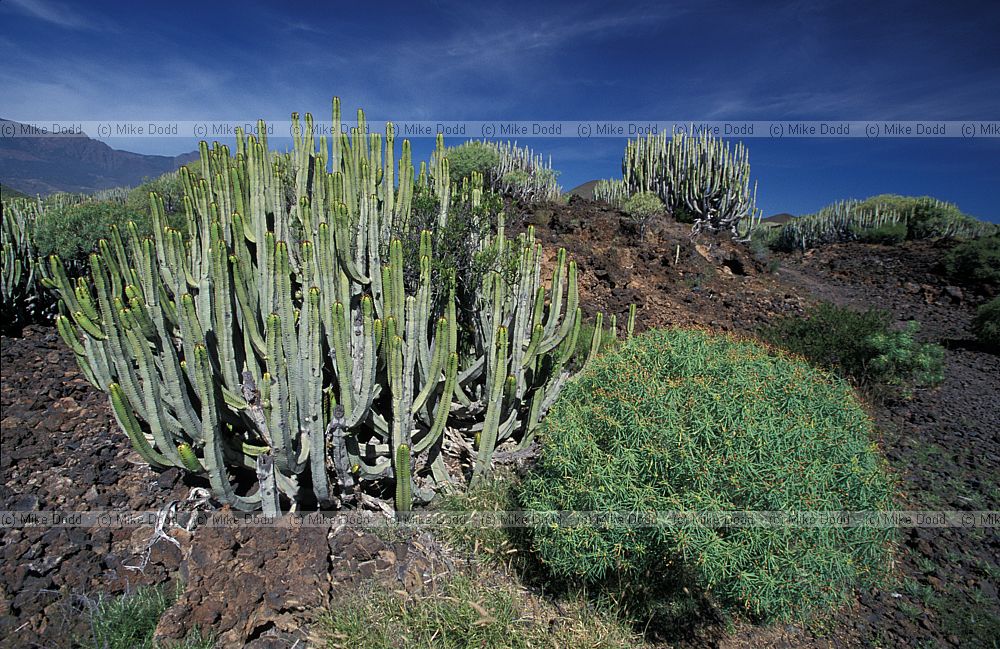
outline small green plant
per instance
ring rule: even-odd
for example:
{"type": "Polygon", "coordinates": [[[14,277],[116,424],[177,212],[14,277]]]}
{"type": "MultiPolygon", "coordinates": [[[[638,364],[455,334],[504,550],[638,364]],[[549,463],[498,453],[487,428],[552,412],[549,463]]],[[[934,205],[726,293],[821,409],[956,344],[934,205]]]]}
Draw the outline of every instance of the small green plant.
{"type": "Polygon", "coordinates": [[[780,260],[772,256],[771,243],[777,233],[777,228],[767,227],[757,227],[752,231],[750,240],[747,244],[754,259],[760,264],[765,265],[768,273],[775,273],[780,267],[780,260]]]}
{"type": "Polygon", "coordinates": [[[923,611],[917,606],[907,601],[903,600],[898,603],[899,610],[907,617],[914,620],[919,620],[923,615],[923,611]]]}
{"type": "Polygon", "coordinates": [[[943,266],[947,277],[953,281],[964,284],[979,283],[1000,285],[1000,236],[991,236],[959,243],[946,254],[943,261],[943,266]]]}
{"type": "MultiPolygon", "coordinates": [[[[515,492],[518,476],[513,472],[494,475],[467,491],[449,491],[432,501],[432,508],[436,511],[452,513],[477,512],[508,512],[516,510],[515,492]]],[[[517,548],[507,528],[479,525],[472,522],[467,525],[458,525],[443,527],[440,532],[441,539],[451,547],[466,552],[475,552],[481,558],[504,563],[517,558],[517,548]]]]}
{"type": "Polygon", "coordinates": [[[648,224],[655,218],[663,215],[665,207],[659,196],[651,192],[640,192],[631,196],[623,205],[622,209],[628,216],[631,223],[638,229],[640,237],[644,237],[648,224]]]}
{"type": "Polygon", "coordinates": [[[920,327],[916,321],[909,321],[903,330],[880,332],[872,335],[863,342],[871,348],[873,354],[869,366],[870,373],[875,381],[891,385],[901,385],[912,384],[920,386],[936,385],[943,380],[943,371],[944,349],[938,344],[921,344],[915,339],[920,327]]]}
{"type": "Polygon", "coordinates": [[[684,205],[678,205],[671,211],[671,215],[675,221],[680,223],[693,224],[697,220],[698,216],[696,213],[684,205]]]}
{"type": "Polygon", "coordinates": [[[374,649],[402,649],[412,647],[443,649],[492,648],[528,649],[538,647],[577,647],[623,649],[644,646],[643,640],[611,615],[587,609],[583,600],[562,603],[559,607],[515,586],[480,575],[459,574],[444,579],[431,594],[420,595],[394,591],[372,584],[341,602],[319,621],[318,633],[330,649],[353,649],[359,647],[374,649]]]}
{"type": "MultiPolygon", "coordinates": [[[[597,358],[561,395],[540,429],[541,457],[519,488],[519,501],[526,510],[540,512],[597,512],[866,511],[890,509],[894,487],[874,440],[874,428],[849,386],[804,362],[748,341],[689,330],[653,330],[624,343],[618,352],[597,358]]],[[[743,612],[757,619],[787,619],[838,606],[851,599],[854,586],[878,583],[891,565],[892,530],[866,527],[734,526],[666,521],[653,525],[598,523],[564,526],[543,517],[531,530],[531,546],[554,580],[619,594],[632,610],[651,612],[662,625],[670,615],[690,613],[697,601],[724,615],[743,612]]]]}
{"type": "Polygon", "coordinates": [[[995,350],[1000,350],[1000,296],[980,306],[972,322],[972,329],[978,340],[984,345],[995,350]]]}
{"type": "Polygon", "coordinates": [[[861,312],[827,303],[819,303],[803,316],[788,316],[761,330],[758,335],[765,341],[799,355],[823,367],[834,370],[861,385],[872,387],[882,384],[895,385],[933,385],[943,378],[943,349],[937,344],[924,344],[917,341],[918,323],[911,322],[901,331],[891,330],[891,315],[885,311],[873,309],[861,312]]]}

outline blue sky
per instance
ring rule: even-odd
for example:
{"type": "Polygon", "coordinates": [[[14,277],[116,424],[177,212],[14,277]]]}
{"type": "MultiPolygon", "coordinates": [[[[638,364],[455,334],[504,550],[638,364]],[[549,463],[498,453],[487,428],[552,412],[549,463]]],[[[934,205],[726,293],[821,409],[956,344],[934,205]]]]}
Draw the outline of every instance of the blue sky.
{"type": "MultiPolygon", "coordinates": [[[[188,119],[286,119],[291,111],[311,112],[327,120],[331,95],[342,96],[346,115],[363,106],[371,120],[465,119],[844,120],[1000,120],[1000,5],[993,3],[787,1],[748,3],[686,0],[610,7],[604,2],[294,3],[232,2],[70,3],[57,0],[0,0],[0,116],[17,120],[188,119]]],[[[834,200],[886,192],[936,195],[982,217],[999,221],[1000,140],[754,139],[747,140],[763,212],[808,212],[834,200]]],[[[566,189],[589,179],[619,175],[623,139],[558,139],[530,140],[535,149],[551,156],[566,189]]],[[[194,149],[195,139],[107,139],[113,147],[148,153],[177,154],[194,149]]],[[[431,140],[417,140],[414,151],[426,157],[431,140]]]]}

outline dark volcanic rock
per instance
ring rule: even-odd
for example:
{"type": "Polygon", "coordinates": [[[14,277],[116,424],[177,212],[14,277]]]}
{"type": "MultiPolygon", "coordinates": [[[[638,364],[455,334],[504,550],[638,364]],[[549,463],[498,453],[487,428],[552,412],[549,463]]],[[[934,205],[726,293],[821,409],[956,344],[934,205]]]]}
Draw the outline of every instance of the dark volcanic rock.
{"type": "MultiPolygon", "coordinates": [[[[89,511],[108,508],[108,502],[132,503],[131,509],[154,511],[170,499],[182,499],[189,488],[183,484],[155,493],[149,489],[157,476],[149,467],[127,461],[131,451],[127,437],[119,431],[109,410],[106,397],[86,384],[77,370],[73,356],[50,327],[28,327],[21,338],[0,337],[0,393],[3,481],[0,497],[0,511],[89,511]]],[[[97,594],[114,595],[143,584],[167,582],[178,568],[181,553],[162,539],[150,548],[150,559],[142,572],[126,568],[141,563],[153,530],[147,526],[125,535],[114,538],[110,529],[62,527],[0,528],[0,602],[4,602],[6,617],[17,621],[15,634],[0,626],[0,646],[73,646],[75,636],[87,632],[85,617],[79,614],[84,602],[97,594]]]]}
{"type": "Polygon", "coordinates": [[[288,647],[307,638],[305,626],[311,615],[357,587],[363,579],[376,578],[395,591],[401,588],[416,594],[454,566],[428,533],[390,544],[369,533],[346,529],[335,531],[324,525],[302,526],[294,516],[287,516],[269,527],[210,527],[198,531],[182,569],[186,582],[185,592],[161,619],[155,635],[163,641],[181,639],[195,626],[218,637],[222,646],[288,647]]]}

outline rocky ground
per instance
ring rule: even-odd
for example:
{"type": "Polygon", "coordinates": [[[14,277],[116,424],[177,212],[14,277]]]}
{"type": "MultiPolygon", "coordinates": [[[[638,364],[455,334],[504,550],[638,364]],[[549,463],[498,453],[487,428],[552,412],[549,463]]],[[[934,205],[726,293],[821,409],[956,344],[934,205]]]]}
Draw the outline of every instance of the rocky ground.
{"type": "MultiPolygon", "coordinates": [[[[100,510],[155,510],[170,501],[183,498],[186,490],[177,471],[158,475],[134,458],[126,436],[118,430],[103,395],[90,387],[77,371],[72,353],[67,351],[53,328],[37,327],[27,329],[21,339],[3,338],[0,353],[2,367],[0,432],[2,436],[0,510],[24,512],[39,510],[81,511],[100,510]]],[[[157,543],[149,547],[151,528],[96,529],[35,527],[14,529],[0,528],[0,644],[7,646],[47,646],[59,639],[87,632],[85,616],[77,614],[92,604],[99,593],[121,593],[140,585],[169,581],[180,566],[181,549],[170,543],[157,543]]]]}
{"type": "MultiPolygon", "coordinates": [[[[722,239],[689,240],[686,226],[669,223],[639,238],[615,212],[575,198],[570,205],[531,211],[525,220],[535,223],[551,263],[558,245],[565,246],[580,266],[581,302],[591,315],[599,310],[624,320],[630,303],[639,305],[637,329],[674,324],[749,333],[780,314],[798,313],[818,298],[860,308],[876,305],[891,310],[899,320],[919,319],[923,337],[946,344],[946,380],[940,387],[869,404],[883,432],[883,447],[902,484],[901,509],[998,510],[1000,497],[1000,359],[972,344],[968,327],[972,311],[998,287],[952,286],[934,269],[948,244],[910,244],[895,248],[845,243],[803,255],[757,256],[722,239]]],[[[284,526],[247,530],[205,527],[191,533],[168,523],[159,539],[150,525],[119,529],[0,527],[0,647],[65,647],[88,635],[87,612],[97,597],[124,593],[141,584],[183,581],[185,592],[161,620],[158,635],[177,639],[194,626],[216,633],[226,646],[289,647],[306,639],[310,611],[327,605],[367,576],[385,581],[395,588],[418,589],[455,566],[449,552],[427,534],[397,540],[326,526],[296,528],[290,521],[284,526]]],[[[0,339],[0,407],[0,510],[159,510],[173,501],[180,511],[200,506],[187,499],[205,486],[173,470],[158,474],[139,461],[113,419],[104,396],[86,385],[53,329],[37,325],[16,338],[0,339]]],[[[995,530],[903,529],[898,583],[892,590],[860,593],[856,606],[817,628],[743,626],[725,634],[705,628],[683,643],[690,646],[988,646],[1000,636],[997,559],[1000,542],[995,530]]]]}

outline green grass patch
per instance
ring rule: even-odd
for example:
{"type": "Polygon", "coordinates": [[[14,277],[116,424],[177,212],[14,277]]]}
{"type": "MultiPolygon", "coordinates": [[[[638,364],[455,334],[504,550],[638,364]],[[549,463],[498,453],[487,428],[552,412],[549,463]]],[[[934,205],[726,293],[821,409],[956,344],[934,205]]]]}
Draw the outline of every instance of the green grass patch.
{"type": "Polygon", "coordinates": [[[372,583],[333,607],[318,623],[317,630],[325,645],[333,649],[345,648],[388,649],[413,647],[451,649],[509,648],[516,649],[551,647],[627,648],[643,646],[643,640],[611,616],[600,612],[590,611],[582,600],[563,603],[558,607],[515,585],[477,575],[458,574],[448,578],[429,595],[410,595],[401,591],[391,591],[372,583]]]}
{"type": "Polygon", "coordinates": [[[196,629],[182,642],[164,645],[153,643],[153,634],[160,618],[176,599],[177,595],[165,585],[140,587],[133,592],[112,598],[100,598],[88,612],[91,628],[91,637],[77,639],[78,645],[95,649],[171,649],[210,649],[215,646],[212,638],[203,638],[196,629]]]}
{"type": "MultiPolygon", "coordinates": [[[[496,474],[465,491],[451,490],[441,495],[432,502],[432,508],[436,511],[460,513],[467,512],[507,512],[516,510],[515,490],[518,479],[516,475],[510,472],[496,474]]],[[[452,548],[474,554],[478,557],[508,565],[520,558],[516,535],[512,535],[507,527],[488,527],[471,523],[442,528],[436,532],[437,536],[452,548]]]]}

